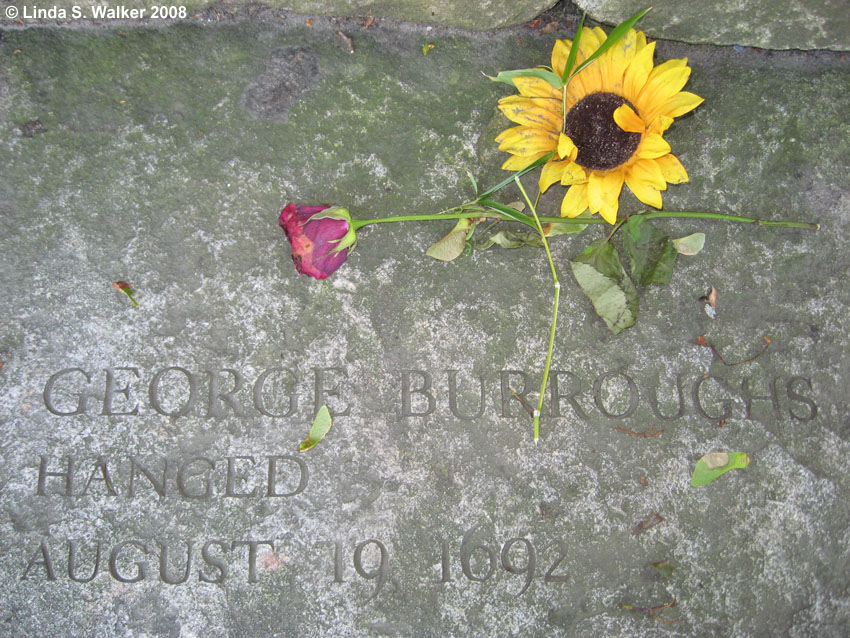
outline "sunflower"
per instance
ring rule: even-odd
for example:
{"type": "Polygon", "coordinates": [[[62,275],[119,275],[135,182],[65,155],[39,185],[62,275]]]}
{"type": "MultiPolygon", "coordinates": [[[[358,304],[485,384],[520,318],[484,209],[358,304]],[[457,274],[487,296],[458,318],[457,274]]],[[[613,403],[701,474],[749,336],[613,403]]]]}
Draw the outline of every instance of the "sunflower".
{"type": "MultiPolygon", "coordinates": [[[[624,182],[640,201],[655,208],[662,208],[661,192],[670,184],[688,182],[688,174],[662,135],[676,118],[692,110],[704,101],[702,97],[682,90],[691,72],[686,59],[673,59],[654,67],[655,42],[647,43],[644,33],[630,29],[617,43],[571,79],[566,88],[566,94],[541,77],[517,76],[512,81],[520,93],[500,99],[499,108],[516,126],[503,131],[496,139],[500,149],[513,155],[503,164],[502,169],[515,171],[554,151],[554,156],[544,164],[539,180],[541,193],[557,182],[569,187],[561,204],[561,216],[577,217],[589,208],[591,214],[598,213],[611,224],[616,223],[621,189],[624,182]]],[[[591,56],[607,37],[601,28],[583,30],[579,41],[576,66],[591,56]]],[[[551,64],[554,73],[561,78],[573,43],[569,40],[557,40],[552,51],[551,64]]]]}

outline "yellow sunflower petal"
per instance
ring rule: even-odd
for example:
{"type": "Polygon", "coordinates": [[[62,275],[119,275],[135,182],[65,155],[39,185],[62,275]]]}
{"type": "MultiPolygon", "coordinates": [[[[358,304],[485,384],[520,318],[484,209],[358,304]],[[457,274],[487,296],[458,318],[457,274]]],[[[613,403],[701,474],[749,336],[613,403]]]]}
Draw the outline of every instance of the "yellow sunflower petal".
{"type": "Polygon", "coordinates": [[[517,96],[512,96],[519,98],[511,100],[505,99],[499,101],[498,108],[508,119],[520,125],[554,131],[560,131],[563,124],[560,108],[556,114],[545,108],[538,106],[539,100],[534,100],[517,96]]]}
{"type": "Polygon", "coordinates": [[[628,177],[632,182],[639,181],[649,185],[659,190],[666,190],[667,184],[662,171],[656,160],[639,160],[631,165],[628,170],[628,177]]]}
{"type": "Polygon", "coordinates": [[[613,118],[616,124],[624,131],[642,134],[646,132],[646,124],[628,104],[622,104],[613,112],[613,118]]]}
{"type": "Polygon", "coordinates": [[[546,191],[551,185],[560,181],[565,169],[571,162],[569,159],[564,161],[551,161],[546,163],[542,168],[538,183],[541,193],[546,191]]]}
{"type": "Polygon", "coordinates": [[[608,173],[591,172],[588,178],[588,202],[591,213],[602,212],[603,209],[609,209],[613,206],[617,205],[624,180],[624,171],[621,169],[608,172],[608,173]]]}
{"type": "Polygon", "coordinates": [[[626,177],[625,183],[633,193],[641,202],[659,209],[662,208],[662,198],[659,190],[650,184],[632,176],[632,171],[626,177]]]}
{"type": "Polygon", "coordinates": [[[663,73],[664,73],[673,68],[677,68],[686,67],[688,59],[686,58],[682,58],[680,59],[670,59],[654,67],[651,71],[648,79],[652,79],[663,73]]]}
{"type": "Polygon", "coordinates": [[[647,121],[652,121],[660,114],[666,102],[683,88],[689,78],[691,70],[688,66],[671,68],[653,77],[649,78],[634,103],[638,110],[647,121]]]}
{"type": "Polygon", "coordinates": [[[612,225],[616,223],[618,214],[618,203],[614,203],[613,205],[607,205],[602,207],[599,212],[602,218],[607,222],[612,225]]]}
{"type": "Polygon", "coordinates": [[[561,208],[561,216],[564,217],[574,218],[578,216],[588,208],[587,183],[579,183],[571,186],[562,201],[561,208]]]}
{"type": "Polygon", "coordinates": [[[680,91],[667,101],[659,111],[663,115],[672,118],[678,117],[693,110],[705,100],[702,97],[686,91],[680,91]]]}
{"type": "Polygon", "coordinates": [[[646,82],[653,65],[653,58],[655,47],[655,41],[638,50],[632,60],[625,72],[623,84],[623,96],[634,103],[641,90],[644,86],[646,82]]]}
{"type": "Polygon", "coordinates": [[[544,79],[530,76],[519,76],[513,78],[514,85],[516,86],[521,96],[533,98],[540,98],[558,100],[558,108],[560,108],[560,101],[562,98],[562,93],[544,79]]]}
{"type": "Polygon", "coordinates": [[[538,128],[523,126],[517,126],[504,131],[495,139],[499,144],[499,149],[515,155],[528,156],[538,153],[542,155],[557,148],[558,134],[538,128]]]}
{"type": "Polygon", "coordinates": [[[562,78],[567,58],[568,58],[572,44],[570,40],[561,39],[556,41],[552,51],[551,60],[551,66],[555,74],[562,78]]]}
{"type": "Polygon", "coordinates": [[[609,90],[618,94],[622,92],[623,79],[625,72],[636,52],[637,35],[634,29],[630,29],[621,39],[616,45],[612,47],[604,57],[608,59],[608,75],[607,79],[609,90]]]}
{"type": "Polygon", "coordinates": [[[547,154],[546,152],[542,152],[526,156],[518,155],[514,155],[509,158],[502,164],[501,169],[509,171],[518,171],[523,169],[530,165],[533,162],[547,154]]]}
{"type": "Polygon", "coordinates": [[[662,115],[657,118],[654,121],[649,127],[649,131],[653,133],[663,134],[667,130],[668,130],[675,120],[671,117],[662,115]]]}
{"type": "Polygon", "coordinates": [[[671,150],[669,143],[664,139],[662,135],[654,133],[649,133],[644,135],[635,152],[634,156],[639,159],[653,159],[668,154],[671,150]]]}
{"type": "Polygon", "coordinates": [[[584,182],[587,182],[588,177],[583,167],[574,162],[570,162],[565,168],[561,176],[560,181],[562,185],[566,186],[584,182]]]}
{"type": "Polygon", "coordinates": [[[576,158],[578,153],[578,149],[570,137],[561,132],[559,138],[557,148],[558,156],[562,158],[567,158],[573,162],[576,158]]]}
{"type": "Polygon", "coordinates": [[[676,184],[688,182],[689,178],[686,170],[679,160],[673,154],[667,154],[655,160],[660,169],[665,180],[669,183],[676,184]]]}
{"type": "MultiPolygon", "coordinates": [[[[592,29],[584,29],[581,35],[579,45],[579,51],[576,61],[576,66],[582,63],[593,54],[607,37],[602,29],[598,28],[592,29]]],[[[575,83],[581,86],[584,95],[604,90],[599,64],[591,64],[586,67],[571,80],[571,85],[575,83]]]]}

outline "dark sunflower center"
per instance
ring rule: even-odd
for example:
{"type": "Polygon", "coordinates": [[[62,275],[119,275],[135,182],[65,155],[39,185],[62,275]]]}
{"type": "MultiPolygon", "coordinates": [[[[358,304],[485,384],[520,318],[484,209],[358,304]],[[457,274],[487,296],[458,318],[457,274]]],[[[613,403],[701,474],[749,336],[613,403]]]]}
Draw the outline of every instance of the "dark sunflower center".
{"type": "Polygon", "coordinates": [[[570,137],[578,149],[576,163],[585,168],[593,170],[609,170],[626,162],[636,150],[641,138],[641,134],[624,131],[617,125],[613,118],[614,111],[623,104],[627,104],[634,109],[633,105],[621,96],[608,92],[597,92],[587,95],[567,112],[564,133],[570,137]]]}

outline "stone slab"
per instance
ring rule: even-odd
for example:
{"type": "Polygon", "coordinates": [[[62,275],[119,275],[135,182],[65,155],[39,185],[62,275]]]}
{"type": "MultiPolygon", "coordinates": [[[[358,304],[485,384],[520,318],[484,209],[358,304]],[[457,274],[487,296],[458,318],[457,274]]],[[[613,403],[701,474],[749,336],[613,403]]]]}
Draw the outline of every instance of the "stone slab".
{"type": "MultiPolygon", "coordinates": [[[[3,32],[0,42],[0,441],[0,621],[9,636],[582,636],[846,636],[850,630],[850,483],[845,466],[850,451],[848,237],[850,205],[847,62],[832,54],[764,53],[659,42],[658,59],[687,56],[694,70],[689,87],[707,102],[666,134],[692,179],[664,194],[668,210],[744,211],[770,218],[817,218],[819,233],[691,221],[664,224],[676,236],[705,231],[706,250],[681,262],[670,287],[643,290],[638,324],[613,338],[570,278],[567,261],[605,231],[597,228],[552,243],[563,284],[553,372],[539,443],[532,443],[530,420],[509,390],[535,397],[548,336],[552,294],[547,262],[536,249],[490,250],[444,265],[422,254],[451,224],[377,226],[362,232],[358,248],[334,276],[321,283],[296,274],[276,216],[287,201],[344,203],[357,217],[436,211],[470,197],[467,168],[485,185],[502,177],[493,136],[507,124],[494,105],[508,90],[480,75],[546,61],[555,35],[521,29],[481,34],[410,27],[350,31],[352,53],[331,22],[312,26],[245,22],[92,30],[34,29],[3,32]],[[690,488],[689,477],[699,456],[720,449],[748,451],[753,462],[704,488],[690,488]],[[321,402],[337,413],[332,430],[315,449],[295,452],[321,402]],[[663,623],[620,605],[660,606],[676,598],[663,623]],[[713,285],[720,291],[713,320],[698,299],[713,285]],[[761,357],[727,366],[695,341],[702,334],[731,362],[761,357]],[[133,284],[138,308],[111,285],[120,279],[133,284]],[[664,520],[638,535],[635,527],[656,514],[664,520]],[[676,567],[666,579],[651,564],[662,560],[676,567]],[[664,433],[651,438],[631,436],[654,425],[664,433]]],[[[540,205],[548,213],[559,205],[554,191],[540,205]]]]}
{"type": "MultiPolygon", "coordinates": [[[[746,46],[773,49],[809,49],[850,50],[850,14],[845,0],[808,0],[804,3],[793,0],[715,0],[703,3],[696,3],[685,0],[661,0],[650,4],[654,9],[641,21],[641,27],[653,37],[695,43],[746,46]]],[[[642,0],[575,0],[575,4],[595,19],[608,24],[618,24],[650,5],[642,0]]]]}
{"type": "Polygon", "coordinates": [[[554,5],[557,0],[271,0],[261,3],[245,0],[236,0],[225,3],[206,0],[187,0],[172,4],[135,0],[107,3],[90,0],[57,0],[48,5],[27,0],[16,0],[5,4],[0,14],[0,24],[40,24],[77,22],[81,20],[101,22],[130,21],[142,23],[165,23],[184,18],[200,19],[245,12],[256,13],[294,13],[306,16],[370,17],[483,30],[515,25],[528,21],[554,5]]]}

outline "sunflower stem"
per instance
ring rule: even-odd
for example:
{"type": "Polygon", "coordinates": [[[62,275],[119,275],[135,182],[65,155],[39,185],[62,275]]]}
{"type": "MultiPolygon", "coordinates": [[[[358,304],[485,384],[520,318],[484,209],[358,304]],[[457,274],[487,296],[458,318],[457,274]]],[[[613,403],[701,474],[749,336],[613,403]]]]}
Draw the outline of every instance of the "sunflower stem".
{"type": "MultiPolygon", "coordinates": [[[[639,215],[647,219],[698,218],[750,224],[761,226],[799,228],[811,230],[819,230],[819,223],[788,220],[765,220],[757,218],[730,214],[693,211],[651,211],[632,213],[628,216],[639,215]]],[[[415,221],[434,221],[450,219],[491,218],[506,221],[514,220],[493,210],[468,211],[464,209],[477,203],[473,201],[442,212],[426,214],[403,215],[368,219],[352,219],[352,225],[356,231],[367,225],[392,222],[415,221]]],[[[608,222],[600,218],[573,218],[538,216],[537,219],[542,223],[574,225],[581,224],[607,224],[608,222]]]]}
{"type": "Polygon", "coordinates": [[[537,408],[533,414],[534,434],[534,441],[537,442],[539,438],[539,424],[551,363],[558,313],[560,290],[560,284],[545,233],[540,220],[536,212],[536,207],[531,201],[517,175],[515,181],[531,211],[534,218],[546,252],[547,257],[552,274],[555,292],[553,308],[553,315],[550,330],[547,354],[537,408]]]}
{"type": "Polygon", "coordinates": [[[632,214],[640,215],[646,219],[677,218],[693,218],[719,220],[723,221],[752,224],[762,226],[801,228],[811,230],[819,230],[820,226],[818,223],[807,222],[788,220],[765,220],[757,218],[723,213],[717,213],[693,211],[652,211],[650,212],[641,212],[632,214]]]}

